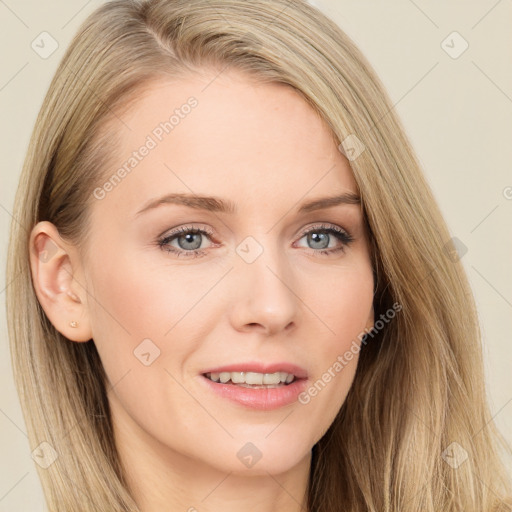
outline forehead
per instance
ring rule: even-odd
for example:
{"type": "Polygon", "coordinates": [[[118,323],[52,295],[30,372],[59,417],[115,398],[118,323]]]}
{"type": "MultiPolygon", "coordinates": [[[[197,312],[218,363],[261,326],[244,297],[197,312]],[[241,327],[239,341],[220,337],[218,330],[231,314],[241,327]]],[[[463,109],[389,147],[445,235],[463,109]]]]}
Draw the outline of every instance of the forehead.
{"type": "Polygon", "coordinates": [[[277,202],[296,201],[309,194],[355,192],[357,188],[348,161],[338,150],[329,127],[296,90],[284,84],[257,82],[236,71],[225,71],[219,74],[201,74],[173,81],[154,81],[135,99],[122,119],[125,126],[119,126],[118,142],[112,163],[106,171],[103,184],[113,177],[105,202],[122,209],[128,206],[135,209],[148,199],[162,193],[183,192],[205,194],[231,198],[234,202],[249,205],[255,203],[273,205],[277,202]]]}

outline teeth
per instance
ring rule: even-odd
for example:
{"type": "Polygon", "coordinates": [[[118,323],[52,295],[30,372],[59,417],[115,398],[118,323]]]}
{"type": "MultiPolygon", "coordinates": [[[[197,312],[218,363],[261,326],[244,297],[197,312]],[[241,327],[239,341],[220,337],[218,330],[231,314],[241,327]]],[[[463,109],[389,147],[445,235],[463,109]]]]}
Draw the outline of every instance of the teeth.
{"type": "MultiPolygon", "coordinates": [[[[278,373],[270,374],[264,374],[262,378],[262,384],[270,385],[275,384],[279,384],[280,382],[280,372],[276,372],[278,373]]],[[[253,374],[256,375],[262,375],[260,374],[253,374]]]]}
{"type": "Polygon", "coordinates": [[[264,375],[260,373],[248,372],[245,375],[245,381],[247,384],[254,385],[262,385],[263,381],[264,375]]]}
{"type": "Polygon", "coordinates": [[[233,372],[229,375],[231,375],[231,380],[233,384],[244,383],[245,383],[245,378],[243,372],[233,372]]]}
{"type": "Polygon", "coordinates": [[[227,383],[230,381],[234,384],[263,385],[277,385],[281,383],[289,384],[295,379],[294,375],[283,372],[276,372],[271,374],[265,373],[265,374],[254,372],[221,372],[219,373],[207,373],[206,377],[215,382],[227,383]]]}

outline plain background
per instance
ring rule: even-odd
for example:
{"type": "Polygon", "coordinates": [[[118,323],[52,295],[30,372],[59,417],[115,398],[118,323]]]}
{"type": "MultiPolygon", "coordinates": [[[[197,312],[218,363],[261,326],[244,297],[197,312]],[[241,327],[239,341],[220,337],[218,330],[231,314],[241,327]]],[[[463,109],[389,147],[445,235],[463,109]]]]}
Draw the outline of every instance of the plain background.
{"type": "MultiPolygon", "coordinates": [[[[312,2],[332,17],[356,42],[373,65],[388,91],[422,164],[427,178],[441,207],[453,236],[458,238],[467,250],[462,258],[477,300],[484,339],[484,355],[490,405],[499,429],[512,445],[512,170],[512,33],[510,29],[512,2],[508,0],[451,1],[401,0],[374,3],[367,0],[320,0],[312,2]],[[469,48],[458,55],[467,43],[469,48]]],[[[0,43],[1,47],[0,86],[1,129],[0,136],[1,171],[0,214],[1,273],[0,278],[0,426],[0,511],[43,511],[44,502],[12,377],[5,314],[5,290],[11,279],[5,276],[6,249],[15,191],[33,125],[52,76],[65,49],[85,17],[103,2],[96,0],[56,0],[50,3],[31,0],[0,0],[0,43]],[[42,58],[30,47],[33,41],[39,42],[41,32],[48,32],[58,43],[58,48],[49,58],[42,58]]]]}

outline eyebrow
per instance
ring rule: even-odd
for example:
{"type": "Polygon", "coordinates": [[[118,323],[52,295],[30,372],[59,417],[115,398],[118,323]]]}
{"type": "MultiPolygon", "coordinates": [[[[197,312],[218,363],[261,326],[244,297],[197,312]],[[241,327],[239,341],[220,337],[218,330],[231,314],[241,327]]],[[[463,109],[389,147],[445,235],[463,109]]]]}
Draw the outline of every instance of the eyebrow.
{"type": "MultiPolygon", "coordinates": [[[[212,196],[200,196],[192,194],[176,193],[172,193],[149,201],[136,213],[136,217],[143,213],[156,208],[164,204],[172,204],[183,205],[191,208],[221,213],[235,214],[237,210],[236,204],[231,201],[212,196]]],[[[344,204],[352,205],[361,203],[360,198],[357,194],[351,193],[341,193],[343,194],[333,196],[317,198],[304,203],[297,209],[297,213],[305,213],[344,204]]]]}

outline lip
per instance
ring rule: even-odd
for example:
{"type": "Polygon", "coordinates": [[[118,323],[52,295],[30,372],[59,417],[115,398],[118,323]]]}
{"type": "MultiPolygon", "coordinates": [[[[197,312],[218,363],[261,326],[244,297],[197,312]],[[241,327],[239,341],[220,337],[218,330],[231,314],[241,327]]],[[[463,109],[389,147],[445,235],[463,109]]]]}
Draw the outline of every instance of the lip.
{"type": "Polygon", "coordinates": [[[237,404],[249,409],[264,411],[274,410],[294,403],[298,401],[298,395],[308,387],[307,371],[296,365],[288,363],[277,363],[267,364],[256,362],[247,362],[209,368],[200,373],[200,381],[204,383],[208,391],[237,404]],[[248,388],[231,384],[214,382],[205,376],[206,373],[238,372],[274,373],[280,371],[295,375],[296,379],[288,385],[281,385],[275,388],[248,388]]]}

